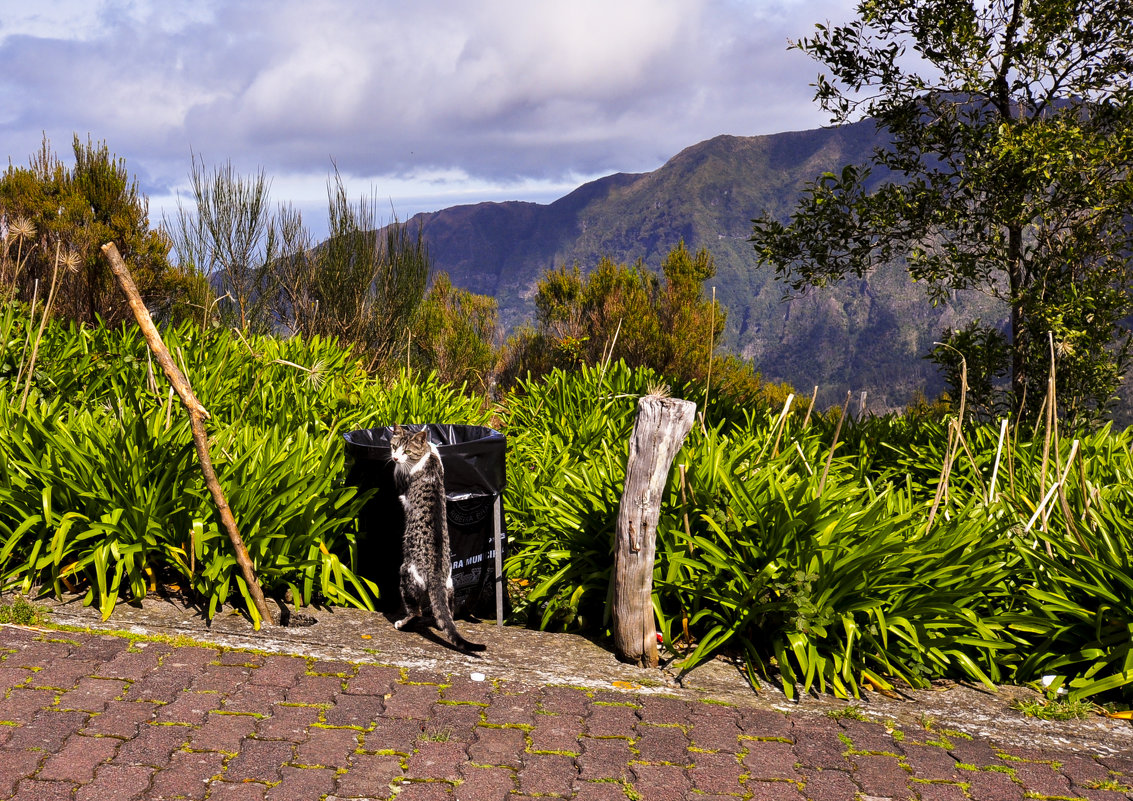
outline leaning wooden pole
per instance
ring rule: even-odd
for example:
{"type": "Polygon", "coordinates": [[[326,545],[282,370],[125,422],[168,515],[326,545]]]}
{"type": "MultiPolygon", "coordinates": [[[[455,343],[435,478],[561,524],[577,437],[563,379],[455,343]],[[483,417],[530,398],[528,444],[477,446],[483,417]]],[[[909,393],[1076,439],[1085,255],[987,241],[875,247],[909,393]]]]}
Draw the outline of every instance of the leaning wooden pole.
{"type": "Polygon", "coordinates": [[[693,402],[650,395],[639,400],[638,413],[630,440],[625,482],[617,523],[614,562],[612,619],[615,652],[619,659],[641,666],[654,667],[658,665],[658,657],[652,595],[656,534],[661,505],[672,464],[695,420],[696,406],[693,402]]]}
{"type": "Polygon", "coordinates": [[[209,453],[204,421],[211,416],[196,397],[187,380],[174,362],[138,292],[129,270],[113,242],[102,245],[102,250],[120,287],[126,296],[131,309],[151,350],[189,414],[193,440],[207,487],[217,508],[235,552],[236,560],[260,618],[270,624],[274,622],[254,571],[253,565],[216,475],[209,453]]]}

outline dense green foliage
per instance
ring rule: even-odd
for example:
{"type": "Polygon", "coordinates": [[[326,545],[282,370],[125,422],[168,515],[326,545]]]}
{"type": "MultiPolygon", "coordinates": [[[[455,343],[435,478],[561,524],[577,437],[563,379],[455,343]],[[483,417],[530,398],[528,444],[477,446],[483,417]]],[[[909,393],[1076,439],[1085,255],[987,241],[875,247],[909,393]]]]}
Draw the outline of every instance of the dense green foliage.
{"type": "MultiPolygon", "coordinates": [[[[853,695],[863,686],[920,685],[941,675],[992,683],[1056,675],[1076,699],[1121,691],[1133,683],[1133,541],[1126,523],[1133,514],[1133,432],[1076,434],[993,426],[912,416],[845,421],[758,404],[742,411],[714,398],[676,460],[659,523],[653,604],[666,646],[689,669],[720,653],[742,660],[753,682],[774,677],[790,693],[815,687],[853,695]]],[[[271,592],[290,588],[300,603],[372,605],[375,587],[357,571],[356,512],[366,499],[344,483],[343,431],[402,422],[492,423],[508,435],[508,484],[504,499],[511,540],[508,570],[517,620],[547,627],[603,632],[616,521],[636,400],[666,383],[662,375],[618,362],[523,381],[494,407],[423,374],[404,374],[391,383],[368,378],[359,361],[332,341],[265,338],[181,325],[164,334],[207,408],[214,461],[259,575],[271,592]]],[[[177,586],[209,616],[228,603],[254,612],[195,463],[188,428],[162,377],[152,375],[144,342],[134,331],[53,323],[46,327],[25,410],[20,412],[18,375],[39,327],[14,303],[0,317],[0,584],[10,590],[78,593],[109,616],[116,604],[177,586]]]]}
{"type": "Polygon", "coordinates": [[[840,26],[819,25],[814,36],[795,44],[830,70],[818,78],[816,98],[838,123],[872,117],[889,140],[873,152],[870,168],[849,164],[810,183],[786,223],[775,212],[756,219],[753,238],[759,259],[795,288],[822,285],[903,259],[913,278],[926,282],[937,299],[947,299],[954,290],[976,288],[1003,299],[1010,307],[1011,407],[1033,415],[1046,395],[1047,363],[1056,354],[1058,390],[1069,414],[1102,416],[1112,403],[1129,358],[1129,336],[1124,323],[1130,312],[1133,194],[1133,4],[1128,0],[1006,0],[990,3],[967,0],[862,0],[853,21],[840,26]]]}

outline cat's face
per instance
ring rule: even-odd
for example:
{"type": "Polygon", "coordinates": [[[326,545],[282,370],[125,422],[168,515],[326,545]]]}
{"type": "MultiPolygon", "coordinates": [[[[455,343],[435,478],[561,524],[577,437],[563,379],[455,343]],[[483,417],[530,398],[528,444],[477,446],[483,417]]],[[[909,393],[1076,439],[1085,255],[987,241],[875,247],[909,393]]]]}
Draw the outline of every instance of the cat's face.
{"type": "Polygon", "coordinates": [[[393,434],[390,440],[391,458],[395,463],[407,465],[414,465],[424,457],[429,451],[429,446],[427,430],[422,429],[414,433],[395,425],[393,434]]]}

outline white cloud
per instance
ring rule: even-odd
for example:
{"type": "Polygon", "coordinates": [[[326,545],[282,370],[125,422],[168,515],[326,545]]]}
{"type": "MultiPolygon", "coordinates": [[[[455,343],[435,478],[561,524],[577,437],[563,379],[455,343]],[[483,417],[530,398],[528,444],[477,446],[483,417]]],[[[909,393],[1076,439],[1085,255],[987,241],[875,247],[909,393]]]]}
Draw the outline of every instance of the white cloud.
{"type": "Polygon", "coordinates": [[[274,197],[284,201],[283,188],[323,198],[332,157],[343,172],[396,197],[474,200],[478,188],[487,196],[511,189],[535,197],[591,175],[652,169],[686,146],[720,133],[756,134],[822,124],[807,85],[819,70],[803,54],[785,52],[787,38],[807,35],[816,21],[847,18],[851,0],[573,0],[569,3],[534,3],[529,0],[419,0],[411,4],[388,0],[246,0],[239,2],[184,0],[0,0],[0,140],[17,163],[35,150],[43,131],[65,152],[73,132],[106,140],[156,197],[166,197],[186,180],[192,148],[212,164],[229,159],[240,169],[263,168],[276,179],[274,197]]]}

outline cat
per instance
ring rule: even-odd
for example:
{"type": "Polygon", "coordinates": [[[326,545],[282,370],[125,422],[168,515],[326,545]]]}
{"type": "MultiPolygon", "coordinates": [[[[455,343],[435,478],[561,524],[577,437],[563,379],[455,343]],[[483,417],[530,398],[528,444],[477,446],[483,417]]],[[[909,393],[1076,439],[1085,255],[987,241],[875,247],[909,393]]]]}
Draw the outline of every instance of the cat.
{"type": "Polygon", "coordinates": [[[429,611],[454,645],[465,651],[485,650],[485,646],[465,640],[457,630],[453,618],[453,589],[443,467],[438,450],[429,440],[426,428],[414,433],[395,425],[390,442],[391,458],[394,463],[394,476],[401,494],[400,499],[405,515],[405,527],[403,539],[403,562],[400,569],[400,588],[405,617],[395,622],[395,628],[401,629],[416,618],[425,616],[429,611]]]}

